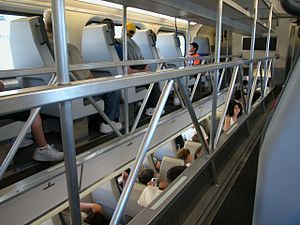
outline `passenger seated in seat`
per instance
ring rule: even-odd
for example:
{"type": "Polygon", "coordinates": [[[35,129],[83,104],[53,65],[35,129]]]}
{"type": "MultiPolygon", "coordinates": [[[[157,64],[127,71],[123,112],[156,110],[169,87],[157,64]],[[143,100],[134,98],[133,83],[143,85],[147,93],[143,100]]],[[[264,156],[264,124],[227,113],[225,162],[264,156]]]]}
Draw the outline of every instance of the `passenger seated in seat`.
{"type": "Polygon", "coordinates": [[[82,216],[82,220],[86,223],[84,224],[95,225],[104,225],[108,224],[104,217],[104,212],[102,206],[98,204],[94,203],[85,203],[81,202],[80,205],[80,210],[86,214],[82,216]]]}
{"type": "Polygon", "coordinates": [[[181,159],[182,159],[187,167],[189,167],[191,164],[193,160],[193,157],[190,152],[189,149],[186,149],[185,148],[178,150],[178,152],[176,154],[176,158],[181,159]]]}
{"type": "MultiPolygon", "coordinates": [[[[193,138],[196,133],[197,135],[197,132],[194,126],[194,124],[190,129],[186,130],[182,135],[183,138],[188,141],[193,141],[193,138]]],[[[209,140],[208,136],[202,126],[200,124],[200,128],[205,141],[208,146],[208,138],[209,140]]],[[[200,143],[200,138],[199,141],[200,143]]]]}
{"type": "Polygon", "coordinates": [[[235,123],[236,123],[238,119],[242,114],[242,110],[243,110],[242,106],[239,102],[235,101],[232,101],[234,102],[229,106],[228,113],[225,119],[223,130],[226,131],[235,123]]]}
{"type": "MultiPolygon", "coordinates": [[[[120,93],[119,91],[115,91],[113,92],[107,93],[103,95],[104,105],[104,111],[105,113],[119,131],[122,129],[122,123],[118,122],[120,114],[119,108],[120,98],[120,93]]],[[[77,48],[73,45],[72,44],[68,44],[68,54],[69,64],[79,64],[83,63],[83,61],[80,53],[77,48]]],[[[49,41],[53,43],[52,22],[52,14],[50,9],[44,11],[44,18],[46,29],[47,34],[49,39],[49,41]]],[[[74,71],[72,72],[79,80],[93,78],[93,76],[90,72],[89,70],[81,70],[79,71],[74,71]]],[[[109,125],[105,123],[101,123],[99,131],[102,133],[109,133],[113,131],[113,130],[109,125]]]]}
{"type": "MultiPolygon", "coordinates": [[[[49,145],[45,137],[43,129],[42,122],[40,115],[38,114],[32,124],[31,129],[32,135],[35,141],[37,147],[36,148],[33,157],[34,160],[39,161],[59,161],[63,159],[63,152],[58,151],[54,146],[55,145],[49,145]]],[[[11,119],[15,121],[26,121],[30,115],[30,111],[24,111],[26,112],[17,113],[5,116],[2,116],[1,119],[11,119]]],[[[4,87],[4,85],[0,85],[0,91],[3,91],[4,87]]],[[[26,147],[22,145],[24,143],[24,139],[20,147],[26,147]]],[[[1,81],[0,84],[4,84],[1,81]]],[[[27,139],[25,139],[25,143],[27,139]]]]}
{"type": "Polygon", "coordinates": [[[167,171],[167,182],[163,181],[160,181],[159,185],[157,187],[157,180],[153,180],[149,182],[147,186],[143,191],[138,201],[138,204],[143,207],[147,207],[161,192],[172,182],[188,167],[184,166],[174,166],[167,171]]]}
{"type": "MultiPolygon", "coordinates": [[[[134,23],[128,22],[127,25],[127,36],[128,56],[128,60],[143,60],[144,58],[142,54],[141,50],[134,40],[131,38],[135,35],[136,31],[136,27],[134,23]]],[[[161,91],[158,83],[155,83],[152,90],[147,102],[145,112],[145,114],[149,116],[153,115],[155,108],[160,96],[161,91]]],[[[128,71],[129,74],[140,72],[143,72],[150,71],[150,69],[149,65],[131,65],[133,66],[129,66],[128,71]]],[[[121,43],[123,43],[122,39],[121,38],[121,43]]],[[[164,113],[164,109],[162,113],[163,115],[164,113]]],[[[122,59],[120,60],[123,60],[123,56],[122,59]]],[[[147,87],[149,86],[148,84],[147,87]]]]}
{"type": "Polygon", "coordinates": [[[141,184],[147,185],[151,180],[153,178],[156,176],[155,171],[152,169],[143,169],[139,172],[138,177],[138,179],[141,184]]]}
{"type": "MultiPolygon", "coordinates": [[[[192,42],[191,44],[190,42],[189,55],[189,56],[195,58],[200,57],[200,56],[197,52],[199,46],[198,45],[196,42],[192,42]]],[[[200,59],[195,59],[191,61],[191,65],[199,65],[200,63],[200,59]]]]}

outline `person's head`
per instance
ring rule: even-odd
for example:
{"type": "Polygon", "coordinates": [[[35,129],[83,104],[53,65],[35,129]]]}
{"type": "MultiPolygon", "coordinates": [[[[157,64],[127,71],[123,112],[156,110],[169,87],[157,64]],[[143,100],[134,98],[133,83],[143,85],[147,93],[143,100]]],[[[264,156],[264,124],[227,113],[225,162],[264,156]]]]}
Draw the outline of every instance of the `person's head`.
{"type": "Polygon", "coordinates": [[[242,115],[242,111],[243,111],[242,105],[238,102],[237,101],[233,101],[231,105],[230,106],[228,113],[230,117],[234,116],[238,118],[239,117],[242,115]]]}
{"type": "Polygon", "coordinates": [[[126,26],[127,30],[127,34],[129,37],[133,37],[136,32],[136,27],[134,23],[130,22],[128,22],[126,26]]]}
{"type": "Polygon", "coordinates": [[[234,94],[234,97],[237,101],[241,102],[242,98],[242,95],[240,90],[236,90],[234,94]]]}
{"type": "Polygon", "coordinates": [[[190,42],[190,46],[189,51],[191,55],[195,54],[197,52],[198,48],[198,44],[196,42],[192,42],[191,44],[190,42]]]}
{"type": "Polygon", "coordinates": [[[171,168],[167,171],[167,180],[169,184],[175,180],[187,167],[185,166],[175,166],[171,168]]]}
{"type": "Polygon", "coordinates": [[[193,143],[194,142],[196,142],[200,143],[200,139],[198,134],[194,134],[192,138],[193,143]]]}
{"type": "Polygon", "coordinates": [[[51,9],[46,9],[43,14],[44,19],[45,27],[47,33],[53,34],[52,16],[52,12],[51,9]]]}
{"type": "Polygon", "coordinates": [[[249,82],[247,80],[243,80],[242,82],[244,87],[246,87],[247,86],[249,82]]]}
{"type": "Polygon", "coordinates": [[[196,160],[198,158],[202,155],[202,152],[203,150],[201,145],[195,152],[194,155],[194,160],[196,160]]]}
{"type": "Polygon", "coordinates": [[[105,219],[102,213],[100,212],[93,212],[87,216],[84,220],[84,222],[90,225],[105,225],[106,223],[105,219]]]}
{"type": "Polygon", "coordinates": [[[103,21],[104,24],[107,24],[109,30],[112,38],[114,41],[115,33],[114,26],[114,22],[110,19],[109,18],[105,18],[103,21]]]}
{"type": "Polygon", "coordinates": [[[155,175],[155,173],[153,169],[144,169],[140,171],[138,177],[140,183],[147,185],[155,175]]]}
{"type": "Polygon", "coordinates": [[[177,158],[184,160],[185,164],[190,163],[192,162],[193,158],[189,150],[190,149],[181,148],[183,149],[178,150],[177,154],[176,155],[177,158]]]}

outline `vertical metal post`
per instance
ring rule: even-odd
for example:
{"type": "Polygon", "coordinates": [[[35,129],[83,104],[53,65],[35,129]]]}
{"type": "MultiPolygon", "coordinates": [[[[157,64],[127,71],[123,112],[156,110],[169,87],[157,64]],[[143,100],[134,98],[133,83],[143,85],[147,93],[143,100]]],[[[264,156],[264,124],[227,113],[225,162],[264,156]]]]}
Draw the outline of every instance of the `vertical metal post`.
{"type": "Polygon", "coordinates": [[[208,154],[209,154],[209,149],[206,143],[205,142],[202,132],[199,125],[198,120],[192,105],[187,92],[184,88],[181,82],[180,83],[180,79],[177,79],[178,86],[183,98],[183,100],[187,108],[190,115],[192,121],[199,137],[200,139],[200,141],[203,147],[205,152],[208,154]]]}
{"type": "MultiPolygon", "coordinates": [[[[213,86],[213,96],[212,105],[211,124],[210,145],[210,149],[213,150],[214,146],[214,141],[216,130],[216,118],[217,104],[218,86],[219,74],[219,70],[215,70],[213,86]]],[[[222,30],[222,16],[223,4],[223,0],[219,0],[218,3],[217,15],[216,22],[215,46],[215,63],[219,63],[220,61],[221,40],[222,30]]]]}
{"type": "MultiPolygon", "coordinates": [[[[254,0],[253,6],[254,14],[254,18],[252,28],[251,44],[250,53],[250,59],[254,59],[255,40],[256,34],[256,28],[258,13],[258,0],[254,0]]],[[[249,100],[252,85],[253,69],[253,61],[249,66],[249,72],[248,76],[249,78],[248,82],[247,99],[249,100]]],[[[250,104],[248,100],[248,110],[250,110],[251,106],[251,102],[250,104]]]]}
{"type": "MultiPolygon", "coordinates": [[[[189,57],[189,44],[191,41],[191,36],[190,32],[191,33],[190,29],[191,29],[190,21],[188,21],[188,27],[186,41],[187,39],[186,44],[185,50],[186,49],[185,53],[185,57],[189,57]]],[[[188,85],[190,77],[191,76],[187,76],[184,78],[186,82],[186,84],[185,84],[188,89],[188,85]]],[[[186,62],[186,66],[189,66],[189,62],[190,63],[188,59],[186,62]]]]}
{"type": "MultiPolygon", "coordinates": [[[[76,160],[76,155],[75,146],[73,125],[72,114],[71,101],[67,101],[59,103],[60,111],[60,116],[62,136],[62,140],[64,152],[65,169],[67,184],[68,193],[71,215],[71,220],[73,225],[80,225],[81,223],[80,203],[79,199],[78,182],[76,160]]],[[[68,61],[67,40],[65,14],[65,0],[52,0],[52,7],[54,31],[54,39],[55,47],[54,45],[55,55],[55,66],[59,84],[68,84],[70,81],[69,74],[68,61]]]]}
{"type": "MultiPolygon", "coordinates": [[[[271,3],[270,10],[269,10],[268,27],[268,33],[266,43],[266,48],[265,57],[269,57],[269,50],[271,34],[272,24],[273,5],[273,3],[271,3]]],[[[265,95],[265,89],[264,91],[265,84],[267,80],[268,72],[268,61],[270,60],[265,60],[264,69],[264,73],[263,86],[262,84],[263,89],[261,90],[262,96],[263,98],[265,95]]]]}
{"type": "MultiPolygon", "coordinates": [[[[127,61],[128,60],[127,39],[127,7],[125,4],[123,7],[123,28],[122,32],[123,40],[122,46],[123,44],[123,61],[127,61]]],[[[128,88],[124,89],[124,100],[125,126],[125,133],[128,134],[129,132],[129,111],[128,94],[128,88]]],[[[128,72],[128,66],[125,66],[124,69],[124,74],[127,74],[124,76],[127,76],[128,72]]]]}
{"type": "Polygon", "coordinates": [[[134,163],[134,165],[126,184],[121,195],[109,225],[117,225],[121,217],[131,192],[133,186],[135,182],[141,166],[143,162],[148,149],[154,134],[161,115],[163,109],[168,98],[169,94],[174,82],[175,81],[171,80],[166,82],[158,102],[146,133],[142,141],[134,163]]]}

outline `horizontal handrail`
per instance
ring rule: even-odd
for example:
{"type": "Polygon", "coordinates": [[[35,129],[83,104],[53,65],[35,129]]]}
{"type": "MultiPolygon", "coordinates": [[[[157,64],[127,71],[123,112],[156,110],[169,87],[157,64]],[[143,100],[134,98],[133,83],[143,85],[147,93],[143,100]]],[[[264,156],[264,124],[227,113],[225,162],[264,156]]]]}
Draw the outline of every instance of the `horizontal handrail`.
{"type": "MultiPolygon", "coordinates": [[[[205,60],[214,59],[214,57],[210,56],[201,56],[199,57],[181,57],[173,58],[141,60],[132,60],[116,62],[101,62],[91,63],[77,64],[73,64],[69,66],[69,71],[72,72],[72,71],[89,70],[102,69],[114,67],[121,67],[134,65],[153,64],[158,64],[172,62],[178,62],[190,60],[201,59],[205,60]]],[[[41,67],[30,68],[26,68],[7,70],[0,70],[0,79],[7,78],[13,78],[19,76],[27,76],[47,74],[56,72],[54,64],[53,66],[41,67]]],[[[226,58],[230,57],[233,58],[237,56],[227,56],[225,55],[220,58],[226,58]]]]}
{"type": "Polygon", "coordinates": [[[116,90],[158,82],[166,80],[174,79],[190,75],[232,67],[267,60],[272,57],[266,57],[268,58],[241,60],[224,63],[211,64],[195,67],[189,67],[177,69],[164,70],[157,72],[146,72],[131,74],[125,77],[123,76],[114,76],[101,78],[97,78],[79,81],[74,81],[67,85],[57,86],[40,86],[0,93],[0,115],[2,115],[13,112],[34,108],[52,103],[54,103],[100,94],[111,92],[116,90]]]}

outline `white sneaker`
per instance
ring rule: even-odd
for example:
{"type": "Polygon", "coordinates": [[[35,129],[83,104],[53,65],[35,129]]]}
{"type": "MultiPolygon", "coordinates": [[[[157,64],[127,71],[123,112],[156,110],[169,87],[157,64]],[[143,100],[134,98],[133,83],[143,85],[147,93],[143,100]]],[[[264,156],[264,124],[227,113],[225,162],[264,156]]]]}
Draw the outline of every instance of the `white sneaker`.
{"type": "MultiPolygon", "coordinates": [[[[112,132],[113,132],[113,130],[110,126],[110,125],[103,123],[102,124],[101,122],[99,131],[102,133],[106,134],[112,132]]],[[[119,122],[111,121],[114,126],[119,130],[123,129],[122,128],[122,123],[119,122]]]]}
{"type": "MultiPolygon", "coordinates": [[[[33,144],[34,143],[32,139],[26,138],[24,138],[20,146],[18,147],[20,148],[24,148],[29,146],[33,144]]],[[[12,138],[14,139],[11,139],[10,143],[12,144],[10,145],[13,145],[17,138],[12,138]]]]}
{"type": "Polygon", "coordinates": [[[176,95],[176,97],[174,97],[173,101],[173,105],[176,106],[180,105],[181,104],[179,99],[176,95]]]}
{"type": "Polygon", "coordinates": [[[54,146],[55,145],[51,145],[47,144],[45,147],[37,148],[35,150],[33,157],[34,160],[39,161],[50,162],[59,161],[63,159],[63,152],[58,151],[54,146]]]}
{"type": "MultiPolygon", "coordinates": [[[[148,108],[146,109],[144,114],[148,116],[152,116],[154,114],[155,108],[148,108]]],[[[165,112],[165,111],[163,108],[162,112],[162,116],[165,112]]]]}

